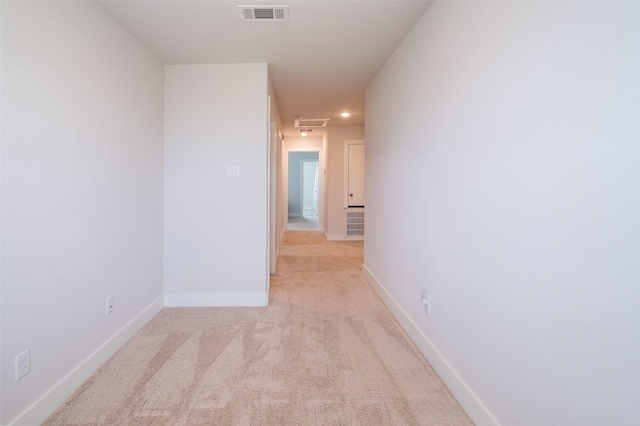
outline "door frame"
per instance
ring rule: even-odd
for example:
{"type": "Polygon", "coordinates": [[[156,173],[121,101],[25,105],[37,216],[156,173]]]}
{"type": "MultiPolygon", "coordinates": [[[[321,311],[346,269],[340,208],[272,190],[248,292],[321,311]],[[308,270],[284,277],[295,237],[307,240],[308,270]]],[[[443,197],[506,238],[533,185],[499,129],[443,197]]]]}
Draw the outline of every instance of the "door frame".
{"type": "MultiPolygon", "coordinates": [[[[288,192],[289,158],[289,152],[311,152],[318,153],[318,158],[319,174],[324,165],[324,159],[321,146],[306,146],[300,145],[288,146],[285,141],[282,154],[283,158],[282,179],[283,185],[283,196],[281,208],[283,212],[283,230],[287,230],[288,222],[288,192]]],[[[320,179],[319,177],[318,194],[318,208],[319,228],[322,229],[323,211],[323,195],[325,190],[324,185],[320,185],[320,179]]]]}
{"type": "Polygon", "coordinates": [[[365,140],[344,140],[344,191],[343,206],[345,209],[350,208],[356,208],[349,206],[349,147],[352,145],[365,145],[365,140]]]}

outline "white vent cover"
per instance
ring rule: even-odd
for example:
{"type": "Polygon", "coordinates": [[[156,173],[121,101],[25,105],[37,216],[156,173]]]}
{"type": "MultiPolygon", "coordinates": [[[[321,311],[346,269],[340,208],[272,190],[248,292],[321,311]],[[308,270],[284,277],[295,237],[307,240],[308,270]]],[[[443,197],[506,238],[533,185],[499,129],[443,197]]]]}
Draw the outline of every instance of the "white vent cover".
{"type": "Polygon", "coordinates": [[[302,128],[297,130],[301,133],[305,132],[306,133],[311,133],[315,130],[311,128],[304,128],[302,129],[302,128]]]}
{"type": "Polygon", "coordinates": [[[346,216],[347,223],[346,224],[346,236],[364,236],[365,226],[364,221],[364,211],[347,211],[346,216]]]}
{"type": "Polygon", "coordinates": [[[268,6],[262,5],[260,6],[238,6],[240,13],[242,22],[288,22],[288,6],[268,6]]]}
{"type": "Polygon", "coordinates": [[[304,119],[301,117],[296,117],[294,124],[296,128],[322,128],[327,127],[328,123],[330,120],[329,118],[315,119],[304,119]]]}

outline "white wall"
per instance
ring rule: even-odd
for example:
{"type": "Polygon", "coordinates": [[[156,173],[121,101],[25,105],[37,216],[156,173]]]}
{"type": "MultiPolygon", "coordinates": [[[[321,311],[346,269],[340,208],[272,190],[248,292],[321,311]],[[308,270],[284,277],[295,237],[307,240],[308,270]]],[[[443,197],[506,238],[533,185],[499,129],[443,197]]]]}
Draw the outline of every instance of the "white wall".
{"type": "Polygon", "coordinates": [[[163,65],[103,11],[92,2],[2,2],[2,210],[2,290],[1,424],[7,424],[19,417],[19,424],[38,424],[162,306],[163,65]],[[14,381],[14,356],[26,348],[31,348],[31,373],[18,382],[14,381]],[[107,295],[115,295],[115,311],[107,317],[105,304],[107,295]]]}
{"type": "Polygon", "coordinates": [[[346,235],[346,210],[344,207],[344,169],[345,165],[344,150],[344,140],[359,140],[364,139],[364,126],[336,126],[328,129],[328,150],[327,173],[327,201],[328,199],[327,214],[328,214],[326,232],[329,238],[334,239],[344,238],[346,235]]]}
{"type": "Polygon", "coordinates": [[[375,285],[380,284],[389,294],[381,293],[479,424],[530,425],[640,425],[640,134],[640,3],[593,2],[435,2],[380,72],[366,92],[367,229],[365,264],[375,285]],[[431,315],[424,313],[420,297],[425,288],[432,298],[431,315]]]}
{"type": "Polygon", "coordinates": [[[267,205],[268,112],[267,107],[268,77],[266,64],[235,64],[231,65],[178,65],[165,67],[165,232],[164,285],[166,306],[235,306],[264,305],[267,301],[267,205]],[[240,167],[240,177],[227,177],[228,165],[240,167]]]}

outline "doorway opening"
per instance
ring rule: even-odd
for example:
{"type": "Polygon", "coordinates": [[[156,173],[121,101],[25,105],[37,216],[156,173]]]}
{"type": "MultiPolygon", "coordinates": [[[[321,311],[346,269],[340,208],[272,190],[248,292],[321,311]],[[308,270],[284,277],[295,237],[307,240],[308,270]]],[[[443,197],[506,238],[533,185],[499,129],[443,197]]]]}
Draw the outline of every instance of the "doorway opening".
{"type": "Polygon", "coordinates": [[[319,225],[318,213],[319,157],[319,152],[289,152],[288,165],[288,230],[319,230],[319,225]]]}

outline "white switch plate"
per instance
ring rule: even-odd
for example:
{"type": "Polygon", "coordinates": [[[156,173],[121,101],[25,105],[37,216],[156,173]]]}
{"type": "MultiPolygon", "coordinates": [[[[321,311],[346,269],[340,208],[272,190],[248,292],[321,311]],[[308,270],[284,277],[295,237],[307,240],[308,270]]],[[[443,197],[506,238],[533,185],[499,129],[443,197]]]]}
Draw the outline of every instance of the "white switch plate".
{"type": "Polygon", "coordinates": [[[431,298],[428,293],[427,290],[423,290],[421,295],[422,301],[422,303],[424,307],[425,312],[430,315],[431,299],[431,298]]]}
{"type": "Polygon", "coordinates": [[[239,167],[238,165],[229,165],[228,168],[227,176],[230,177],[239,177],[240,174],[239,167]]]}

